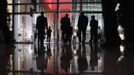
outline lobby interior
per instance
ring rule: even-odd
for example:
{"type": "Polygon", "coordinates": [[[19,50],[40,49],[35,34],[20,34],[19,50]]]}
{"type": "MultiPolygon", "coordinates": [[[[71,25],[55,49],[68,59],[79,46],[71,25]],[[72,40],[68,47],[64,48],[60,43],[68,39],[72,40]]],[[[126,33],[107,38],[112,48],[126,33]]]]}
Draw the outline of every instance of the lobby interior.
{"type": "MultiPolygon", "coordinates": [[[[12,34],[13,39],[11,40],[14,42],[8,44],[4,42],[5,38],[5,36],[1,29],[0,32],[0,75],[134,75],[133,66],[134,68],[134,54],[133,50],[134,48],[134,44],[130,43],[124,42],[125,38],[124,33],[124,29],[123,27],[119,25],[117,30],[119,34],[118,34],[121,39],[121,43],[120,46],[116,47],[103,47],[102,44],[105,43],[104,26],[104,21],[102,11],[103,13],[102,6],[102,0],[7,0],[8,18],[7,17],[8,21],[7,24],[12,34]],[[101,38],[98,43],[89,43],[90,37],[90,27],[89,23],[87,28],[86,35],[86,40],[85,44],[80,44],[78,40],[77,34],[78,28],[77,29],[78,18],[81,11],[84,11],[89,20],[91,19],[91,15],[95,15],[97,20],[98,20],[98,24],[102,31],[101,38]],[[48,42],[46,37],[43,44],[44,45],[40,45],[37,38],[35,38],[35,33],[37,32],[36,27],[36,22],[37,18],[40,14],[41,11],[44,11],[44,16],[46,16],[48,20],[48,27],[49,25],[52,29],[52,33],[51,40],[52,41],[48,42]],[[61,32],[60,25],[61,27],[60,21],[61,19],[67,12],[71,21],[71,25],[73,28],[73,33],[72,40],[71,44],[64,44],[62,40],[61,39],[61,32]]],[[[115,9],[115,10],[119,10],[118,5],[118,3],[115,9]]]]}

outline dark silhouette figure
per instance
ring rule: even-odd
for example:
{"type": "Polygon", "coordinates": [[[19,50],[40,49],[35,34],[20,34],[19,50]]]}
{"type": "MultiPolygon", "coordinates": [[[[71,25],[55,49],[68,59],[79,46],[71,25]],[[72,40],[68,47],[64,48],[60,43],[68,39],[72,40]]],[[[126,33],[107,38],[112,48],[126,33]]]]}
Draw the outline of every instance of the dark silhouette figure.
{"type": "Polygon", "coordinates": [[[86,49],[85,49],[85,45],[83,45],[83,46],[82,45],[79,45],[79,48],[77,52],[78,55],[78,60],[77,60],[77,63],[78,63],[78,68],[80,73],[83,73],[84,71],[88,69],[88,62],[87,62],[87,58],[86,58],[86,49]],[[81,47],[82,46],[82,47],[81,47]]]}
{"type": "Polygon", "coordinates": [[[50,26],[47,30],[47,41],[50,42],[51,40],[51,34],[52,30],[50,26]]]}
{"type": "Polygon", "coordinates": [[[98,21],[96,20],[94,15],[91,16],[90,24],[91,30],[90,31],[91,37],[89,42],[91,42],[89,43],[96,42],[94,43],[98,42],[98,21]]]}
{"type": "Polygon", "coordinates": [[[42,11],[40,16],[37,17],[36,28],[38,31],[38,43],[41,42],[39,43],[43,44],[45,38],[44,34],[45,36],[45,29],[48,29],[48,24],[47,19],[48,18],[44,17],[44,12],[42,11]]]}
{"type": "Polygon", "coordinates": [[[81,12],[79,17],[78,20],[78,34],[80,44],[81,42],[81,33],[83,35],[82,42],[83,43],[85,43],[86,37],[86,31],[88,23],[88,17],[84,15],[84,12],[81,12]]]}
{"type": "Polygon", "coordinates": [[[61,25],[62,35],[62,39],[65,44],[67,42],[67,38],[68,36],[67,35],[68,29],[71,24],[70,21],[70,17],[69,19],[68,14],[65,14],[65,16],[61,18],[61,22],[60,20],[61,25]]]}
{"type": "Polygon", "coordinates": [[[65,70],[65,72],[69,72],[68,71],[70,68],[70,61],[73,57],[73,53],[71,47],[71,45],[64,44],[63,47],[62,51],[62,55],[60,59],[61,61],[60,65],[61,63],[61,68],[65,70]]]}
{"type": "MultiPolygon", "coordinates": [[[[121,42],[121,40],[119,36],[119,34],[117,28],[118,27],[117,20],[117,16],[115,10],[115,8],[117,4],[118,0],[102,0],[102,9],[103,11],[102,12],[104,20],[104,29],[105,43],[101,46],[106,47],[116,47],[120,46],[121,42]]],[[[128,0],[127,2],[129,2],[128,0]]]]}

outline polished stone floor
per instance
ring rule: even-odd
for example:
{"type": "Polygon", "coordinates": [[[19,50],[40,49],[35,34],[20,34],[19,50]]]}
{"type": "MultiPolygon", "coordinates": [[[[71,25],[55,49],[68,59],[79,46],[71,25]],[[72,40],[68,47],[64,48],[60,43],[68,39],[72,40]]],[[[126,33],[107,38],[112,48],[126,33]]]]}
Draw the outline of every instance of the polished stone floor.
{"type": "Polygon", "coordinates": [[[35,42],[36,43],[28,43],[6,44],[8,45],[2,44],[0,46],[0,71],[2,75],[134,75],[134,69],[133,71],[134,65],[134,54],[133,49],[134,51],[134,46],[132,45],[122,45],[118,48],[101,48],[99,43],[97,44],[90,44],[86,43],[85,45],[82,45],[78,43],[73,44],[67,44],[50,42],[50,43],[45,42],[43,45],[39,45],[39,44],[35,42]]]}

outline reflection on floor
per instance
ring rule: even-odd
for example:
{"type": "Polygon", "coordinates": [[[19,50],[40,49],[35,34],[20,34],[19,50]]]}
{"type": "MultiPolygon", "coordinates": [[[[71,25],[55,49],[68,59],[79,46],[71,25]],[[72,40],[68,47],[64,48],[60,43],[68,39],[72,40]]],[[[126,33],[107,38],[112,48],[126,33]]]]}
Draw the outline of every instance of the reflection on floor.
{"type": "Polygon", "coordinates": [[[131,52],[134,47],[129,45],[130,46],[122,46],[121,44],[120,48],[104,48],[102,49],[99,44],[88,44],[82,45],[77,43],[75,44],[65,44],[59,43],[60,44],[51,43],[44,43],[43,45],[39,45],[36,43],[32,44],[19,44],[11,45],[13,44],[5,45],[0,45],[0,67],[1,67],[0,71],[2,75],[46,75],[44,74],[50,75],[48,74],[57,75],[63,75],[61,74],[70,75],[74,74],[79,75],[124,75],[132,75],[133,73],[132,69],[134,66],[133,67],[134,60],[133,58],[134,54],[131,52]]]}

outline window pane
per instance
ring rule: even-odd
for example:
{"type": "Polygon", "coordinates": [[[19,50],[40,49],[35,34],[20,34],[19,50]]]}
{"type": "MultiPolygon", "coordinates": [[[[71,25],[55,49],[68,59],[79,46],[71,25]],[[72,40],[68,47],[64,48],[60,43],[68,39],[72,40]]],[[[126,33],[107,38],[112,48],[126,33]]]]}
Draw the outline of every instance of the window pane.
{"type": "Polygon", "coordinates": [[[71,2],[73,0],[58,0],[61,2],[71,2]]]}
{"type": "Polygon", "coordinates": [[[72,9],[72,4],[60,4],[60,11],[71,11],[72,9]]]}
{"type": "Polygon", "coordinates": [[[7,0],[8,4],[11,4],[12,2],[12,0],[7,0]]]}

